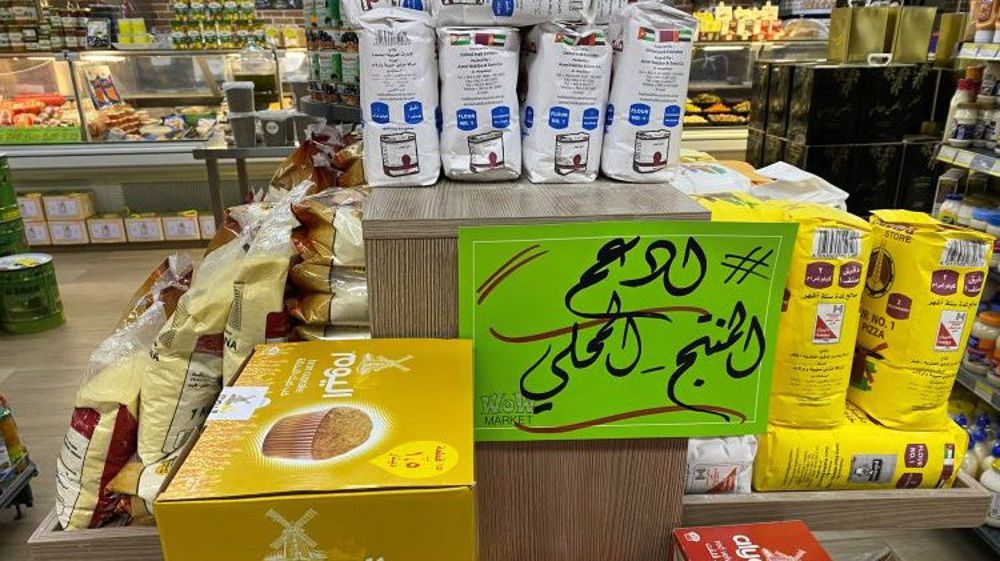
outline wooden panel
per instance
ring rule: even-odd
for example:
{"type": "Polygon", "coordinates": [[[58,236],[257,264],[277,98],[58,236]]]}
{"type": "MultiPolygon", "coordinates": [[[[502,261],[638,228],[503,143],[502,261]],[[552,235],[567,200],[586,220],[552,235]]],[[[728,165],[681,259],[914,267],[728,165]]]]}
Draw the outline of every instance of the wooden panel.
{"type": "Polygon", "coordinates": [[[551,223],[610,220],[709,219],[709,212],[691,199],[668,184],[629,184],[603,180],[587,184],[531,184],[525,180],[503,183],[465,183],[443,180],[432,188],[375,188],[365,207],[364,232],[366,238],[456,237],[459,225],[551,223]]]}
{"type": "Polygon", "coordinates": [[[476,444],[476,465],[480,552],[481,561],[660,561],[668,559],[669,529],[679,524],[687,439],[643,439],[551,442],[482,442],[476,444]]]}
{"type": "Polygon", "coordinates": [[[865,491],[783,492],[758,493],[739,495],[684,495],[683,525],[688,526],[735,524],[796,519],[803,520],[814,531],[873,529],[919,529],[975,527],[982,524],[990,504],[991,494],[972,478],[961,472],[956,486],[951,489],[875,490],[865,491]]]}
{"type": "Polygon", "coordinates": [[[457,242],[456,238],[430,238],[392,240],[368,239],[366,243],[372,336],[376,338],[411,337],[453,338],[458,335],[457,242]]]}
{"type": "Polygon", "coordinates": [[[118,527],[67,532],[60,530],[54,508],[46,517],[28,540],[29,553],[34,561],[164,561],[156,528],[152,526],[140,526],[118,527]]]}

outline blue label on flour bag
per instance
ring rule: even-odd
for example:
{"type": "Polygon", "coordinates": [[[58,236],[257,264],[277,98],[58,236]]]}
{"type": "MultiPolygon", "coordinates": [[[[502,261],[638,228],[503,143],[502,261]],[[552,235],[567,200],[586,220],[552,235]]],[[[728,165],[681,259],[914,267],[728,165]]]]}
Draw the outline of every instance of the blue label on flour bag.
{"type": "Polygon", "coordinates": [[[403,108],[404,110],[404,118],[407,124],[418,124],[423,122],[423,114],[421,101],[412,101],[405,104],[403,108]]]}
{"type": "Polygon", "coordinates": [[[438,133],[440,134],[443,129],[443,117],[442,112],[440,106],[435,108],[434,113],[435,122],[438,133]]]}
{"type": "Polygon", "coordinates": [[[607,107],[605,119],[605,129],[609,128],[612,124],[614,119],[615,109],[614,104],[608,103],[607,107]]]}
{"type": "Polygon", "coordinates": [[[422,0],[403,0],[402,7],[415,10],[422,11],[424,10],[422,0]]]}
{"type": "Polygon", "coordinates": [[[570,112],[568,108],[558,106],[550,108],[548,123],[551,128],[558,130],[567,128],[569,124],[570,112]]]}
{"type": "Polygon", "coordinates": [[[505,128],[510,126],[510,108],[506,106],[499,106],[491,109],[492,128],[505,128]]]}
{"type": "Polygon", "coordinates": [[[477,119],[476,110],[469,108],[458,109],[456,113],[457,122],[457,126],[460,130],[469,131],[477,128],[477,119]]]}
{"type": "Polygon", "coordinates": [[[525,112],[523,124],[525,128],[530,129],[533,125],[534,109],[530,106],[525,107],[525,112]]]}
{"type": "Polygon", "coordinates": [[[370,117],[372,122],[381,124],[388,123],[390,119],[389,107],[386,103],[380,102],[373,102],[371,105],[371,113],[370,117]]]}
{"type": "Polygon", "coordinates": [[[599,110],[595,108],[588,108],[583,111],[582,125],[585,130],[592,130],[596,129],[599,123],[599,110]]]}
{"type": "Polygon", "coordinates": [[[650,106],[643,104],[632,104],[629,109],[629,115],[628,119],[631,124],[637,126],[643,126],[648,124],[650,120],[650,106]]]}
{"type": "Polygon", "coordinates": [[[681,119],[681,107],[677,105],[670,105],[664,108],[663,125],[669,127],[673,127],[678,125],[681,119]]]}
{"type": "Polygon", "coordinates": [[[492,0],[492,9],[495,16],[511,17],[514,12],[514,0],[492,0]]]}

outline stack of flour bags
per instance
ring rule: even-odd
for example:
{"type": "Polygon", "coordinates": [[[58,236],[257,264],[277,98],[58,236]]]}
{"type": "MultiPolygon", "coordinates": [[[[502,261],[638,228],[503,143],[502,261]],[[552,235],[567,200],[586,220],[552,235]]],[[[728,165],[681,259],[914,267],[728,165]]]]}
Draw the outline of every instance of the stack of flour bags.
{"type": "Polygon", "coordinates": [[[658,2],[617,0],[477,0],[471,1],[431,0],[428,6],[419,1],[410,4],[430,12],[394,6],[347,13],[350,23],[360,28],[361,101],[365,132],[364,170],[370,186],[418,186],[435,184],[442,169],[448,178],[465,181],[498,181],[518,179],[522,173],[532,182],[580,183],[594,181],[600,172],[614,179],[636,182],[661,182],[669,179],[678,160],[693,38],[697,37],[697,19],[658,2]]]}

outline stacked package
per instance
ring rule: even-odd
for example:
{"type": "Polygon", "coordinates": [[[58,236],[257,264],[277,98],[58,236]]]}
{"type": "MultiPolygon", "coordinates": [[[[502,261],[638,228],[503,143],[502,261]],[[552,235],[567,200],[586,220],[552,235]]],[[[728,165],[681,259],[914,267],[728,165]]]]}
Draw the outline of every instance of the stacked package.
{"type": "Polygon", "coordinates": [[[368,337],[369,321],[364,249],[361,227],[362,207],[368,191],[360,188],[345,188],[325,191],[293,205],[292,210],[302,225],[293,232],[293,238],[300,261],[292,266],[289,276],[299,293],[285,301],[288,311],[294,318],[302,323],[296,330],[298,338],[306,340],[368,337]]]}
{"type": "Polygon", "coordinates": [[[979,234],[956,228],[945,231],[930,216],[904,211],[876,211],[871,225],[853,215],[824,206],[780,201],[759,201],[743,194],[703,197],[701,202],[712,210],[714,220],[796,222],[799,226],[785,293],[777,343],[768,432],[761,438],[753,473],[753,487],[758,491],[937,487],[950,486],[958,474],[954,459],[963,456],[967,442],[964,432],[945,418],[947,388],[939,398],[933,388],[946,383],[950,389],[967,333],[961,323],[948,323],[954,310],[975,306],[985,273],[976,266],[988,253],[979,234]],[[921,315],[943,314],[941,323],[954,341],[947,346],[935,341],[939,321],[905,322],[919,305],[921,315]],[[940,347],[932,362],[943,365],[937,375],[925,375],[931,362],[919,350],[940,347]],[[920,299],[917,289],[903,284],[926,281],[932,294],[920,299]],[[880,383],[885,395],[871,393],[883,370],[890,384],[880,383]],[[903,358],[923,364],[922,371],[908,370],[903,358]],[[889,343],[901,353],[894,355],[885,343],[886,333],[895,338],[889,343]],[[921,274],[920,269],[946,268],[938,274],[921,274]],[[920,393],[900,399],[900,392],[920,393]]]}
{"type": "Polygon", "coordinates": [[[524,174],[531,182],[577,183],[595,181],[599,170],[611,178],[636,182],[662,182],[672,177],[678,160],[693,40],[697,35],[697,19],[656,1],[629,3],[619,0],[587,3],[574,0],[468,3],[431,0],[429,16],[422,1],[384,8],[370,3],[356,18],[360,26],[359,45],[362,69],[360,94],[363,120],[370,142],[363,165],[371,186],[424,186],[436,183],[442,169],[447,178],[463,181],[511,181],[524,174]]]}

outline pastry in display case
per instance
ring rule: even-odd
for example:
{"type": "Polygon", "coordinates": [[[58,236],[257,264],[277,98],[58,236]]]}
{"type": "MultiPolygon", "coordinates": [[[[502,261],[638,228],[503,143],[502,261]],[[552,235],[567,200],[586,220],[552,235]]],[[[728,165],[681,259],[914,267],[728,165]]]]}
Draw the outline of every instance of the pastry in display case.
{"type": "Polygon", "coordinates": [[[54,56],[2,55],[0,59],[0,145],[77,143],[82,141],[81,117],[70,73],[69,63],[54,56]]]}

